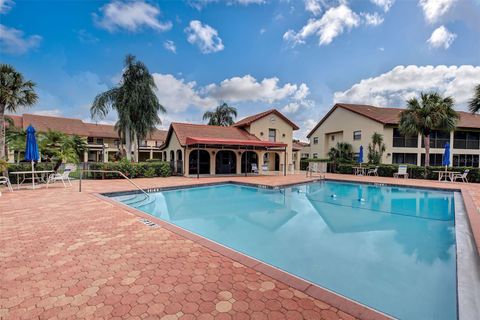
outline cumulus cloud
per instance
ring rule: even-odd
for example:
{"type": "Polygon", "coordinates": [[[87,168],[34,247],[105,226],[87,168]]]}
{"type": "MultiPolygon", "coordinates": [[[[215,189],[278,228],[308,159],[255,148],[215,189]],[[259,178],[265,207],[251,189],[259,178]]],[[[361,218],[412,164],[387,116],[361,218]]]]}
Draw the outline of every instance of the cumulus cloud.
{"type": "Polygon", "coordinates": [[[176,53],[176,46],[174,42],[170,40],[166,40],[163,44],[163,45],[165,49],[174,53],[176,53]]]}
{"type": "Polygon", "coordinates": [[[30,50],[35,48],[39,46],[42,39],[40,35],[25,36],[23,31],[0,24],[0,45],[1,51],[12,54],[23,54],[30,50]]]}
{"type": "Polygon", "coordinates": [[[455,4],[458,0],[420,0],[418,5],[422,8],[424,15],[425,19],[430,23],[435,23],[451,9],[455,4]]]}
{"type": "Polygon", "coordinates": [[[344,102],[368,104],[391,107],[401,107],[405,105],[405,100],[422,92],[437,91],[446,96],[452,96],[455,100],[457,108],[461,110],[467,110],[466,105],[472,94],[473,88],[480,80],[480,66],[463,65],[461,66],[418,66],[413,65],[409,66],[398,66],[391,70],[378,76],[362,80],[345,91],[334,92],[334,102],[344,102]]]}
{"type": "Polygon", "coordinates": [[[321,18],[315,19],[309,19],[306,25],[297,33],[290,29],[283,35],[283,39],[294,44],[303,44],[308,37],[315,35],[319,37],[319,45],[327,45],[331,43],[335,37],[339,36],[345,31],[359,26],[361,21],[359,16],[354,12],[345,4],[340,4],[339,6],[328,9],[321,18]]]}
{"type": "Polygon", "coordinates": [[[172,25],[171,22],[162,22],[157,18],[161,11],[158,7],[142,1],[131,2],[114,0],[114,1],[108,3],[101,8],[100,9],[100,14],[93,13],[94,20],[98,26],[111,32],[119,30],[126,30],[130,32],[137,32],[143,28],[150,28],[159,31],[165,31],[171,29],[172,25]]]}
{"type": "Polygon", "coordinates": [[[370,13],[363,13],[361,14],[364,19],[364,22],[366,25],[377,26],[383,23],[384,19],[384,18],[380,16],[380,15],[376,12],[372,14],[370,13]]]}
{"type": "Polygon", "coordinates": [[[308,87],[304,84],[300,84],[300,85],[288,83],[281,86],[279,84],[279,79],[275,77],[270,78],[266,78],[261,81],[259,81],[250,75],[246,75],[242,77],[231,77],[233,78],[223,80],[220,84],[211,84],[205,87],[205,92],[216,99],[235,102],[244,101],[261,101],[270,103],[287,98],[293,98],[297,100],[303,99],[308,93],[308,87]]]}
{"type": "Polygon", "coordinates": [[[197,20],[191,20],[189,26],[185,30],[187,37],[188,42],[192,44],[197,45],[202,53],[206,54],[221,51],[225,48],[224,47],[222,40],[218,35],[218,32],[212,27],[197,20]]]}
{"type": "Polygon", "coordinates": [[[197,87],[196,81],[187,82],[183,79],[178,79],[170,74],[152,73],[157,89],[156,93],[160,103],[170,112],[176,113],[185,111],[191,106],[203,109],[207,109],[216,106],[216,100],[209,97],[205,97],[200,95],[201,88],[197,87]]]}
{"type": "Polygon", "coordinates": [[[380,7],[385,11],[383,12],[388,12],[391,7],[395,2],[395,0],[370,0],[371,2],[380,7]]]}
{"type": "Polygon", "coordinates": [[[317,16],[321,14],[323,10],[323,9],[326,5],[324,0],[305,0],[305,10],[317,16]]]}
{"type": "Polygon", "coordinates": [[[0,0],[0,14],[4,14],[10,11],[11,9],[14,5],[14,1],[12,0],[0,0]]]}
{"type": "Polygon", "coordinates": [[[427,42],[430,46],[434,48],[438,48],[443,47],[444,49],[448,49],[453,42],[457,36],[457,35],[451,32],[446,28],[442,25],[433,31],[430,37],[427,41],[427,42]]]}

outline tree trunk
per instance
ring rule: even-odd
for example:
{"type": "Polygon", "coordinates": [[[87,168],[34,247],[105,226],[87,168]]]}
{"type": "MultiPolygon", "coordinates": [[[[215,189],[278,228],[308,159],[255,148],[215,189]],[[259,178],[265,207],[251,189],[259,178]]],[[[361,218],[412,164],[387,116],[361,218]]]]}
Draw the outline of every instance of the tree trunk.
{"type": "Polygon", "coordinates": [[[130,128],[128,126],[125,130],[125,134],[126,150],[126,154],[127,160],[131,161],[131,153],[132,149],[131,138],[130,128]]]}
{"type": "Polygon", "coordinates": [[[430,144],[429,135],[424,135],[425,154],[425,167],[431,166],[430,165],[430,144]]]}
{"type": "Polygon", "coordinates": [[[5,120],[4,115],[5,109],[5,105],[0,105],[0,159],[4,159],[6,154],[5,153],[6,146],[5,145],[5,120]]]}
{"type": "Polygon", "coordinates": [[[139,148],[138,137],[136,132],[133,133],[134,138],[134,142],[133,140],[134,146],[134,162],[138,162],[139,157],[138,152],[139,154],[139,148]]]}

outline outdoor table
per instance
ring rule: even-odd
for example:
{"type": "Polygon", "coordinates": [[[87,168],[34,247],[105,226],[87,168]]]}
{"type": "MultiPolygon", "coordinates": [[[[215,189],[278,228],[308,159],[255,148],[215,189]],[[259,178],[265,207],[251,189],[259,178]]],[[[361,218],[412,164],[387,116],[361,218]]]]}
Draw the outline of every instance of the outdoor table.
{"type": "Polygon", "coordinates": [[[17,190],[19,190],[21,185],[27,180],[32,180],[32,173],[33,175],[33,179],[34,179],[41,182],[46,182],[45,179],[45,175],[47,175],[55,172],[52,170],[43,170],[39,171],[21,171],[11,172],[8,174],[12,174],[17,176],[17,190]],[[22,176],[22,179],[20,183],[20,180],[20,176],[22,176]]]}
{"type": "Polygon", "coordinates": [[[366,172],[368,168],[366,167],[353,167],[354,171],[355,170],[354,174],[357,175],[366,175],[366,172]]]}
{"type": "Polygon", "coordinates": [[[460,174],[460,172],[449,171],[445,171],[444,170],[440,171],[433,171],[433,172],[438,174],[438,181],[444,180],[447,181],[447,179],[451,179],[449,180],[453,182],[453,178],[455,174],[460,174]]]}

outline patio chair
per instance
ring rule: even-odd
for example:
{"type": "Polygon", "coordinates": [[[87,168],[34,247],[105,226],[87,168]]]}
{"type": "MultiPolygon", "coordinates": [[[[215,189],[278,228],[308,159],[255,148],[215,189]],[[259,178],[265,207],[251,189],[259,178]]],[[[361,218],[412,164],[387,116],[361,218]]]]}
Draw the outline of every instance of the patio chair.
{"type": "Polygon", "coordinates": [[[76,165],[67,164],[62,174],[58,173],[51,174],[48,178],[47,183],[47,187],[48,189],[50,183],[57,181],[62,181],[63,184],[66,189],[67,186],[65,182],[68,182],[69,186],[72,186],[69,175],[77,169],[76,165]]]}
{"type": "Polygon", "coordinates": [[[9,191],[13,192],[13,189],[10,182],[9,178],[4,176],[0,176],[0,185],[6,185],[6,187],[7,187],[9,191]]]}
{"type": "Polygon", "coordinates": [[[398,171],[393,175],[394,178],[398,178],[402,177],[406,179],[408,179],[407,166],[405,165],[401,165],[398,167],[398,171]]]}
{"type": "Polygon", "coordinates": [[[462,174],[457,174],[453,175],[452,180],[452,181],[456,181],[457,179],[461,179],[462,181],[463,182],[468,183],[467,174],[468,176],[469,170],[470,169],[466,169],[462,174]]]}
{"type": "Polygon", "coordinates": [[[369,169],[367,173],[368,176],[372,175],[374,176],[378,176],[378,169],[379,167],[377,166],[373,169],[369,169]]]}
{"type": "Polygon", "coordinates": [[[258,174],[259,172],[258,167],[256,163],[252,163],[251,166],[251,172],[254,173],[258,174]]]}

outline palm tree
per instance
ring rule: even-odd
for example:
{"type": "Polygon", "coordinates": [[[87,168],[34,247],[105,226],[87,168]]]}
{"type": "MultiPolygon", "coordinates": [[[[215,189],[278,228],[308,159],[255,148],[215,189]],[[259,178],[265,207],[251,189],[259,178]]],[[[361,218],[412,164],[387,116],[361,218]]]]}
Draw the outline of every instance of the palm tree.
{"type": "Polygon", "coordinates": [[[13,66],[5,64],[0,64],[0,159],[5,158],[5,114],[6,111],[11,112],[16,112],[21,107],[26,107],[34,105],[37,101],[38,97],[34,90],[35,84],[31,81],[25,81],[22,74],[16,71],[13,66]]]}
{"type": "Polygon", "coordinates": [[[117,112],[118,120],[115,125],[116,130],[120,132],[120,137],[125,138],[125,142],[127,151],[127,159],[131,161],[132,147],[132,140],[135,147],[135,160],[138,160],[138,141],[144,139],[161,121],[158,115],[159,112],[164,113],[166,112],[165,108],[160,104],[155,93],[156,86],[153,78],[144,64],[131,55],[127,55],[125,59],[125,64],[121,82],[118,86],[96,96],[94,101],[90,110],[92,118],[97,119],[105,118],[108,113],[113,109],[117,112]]]}
{"type": "Polygon", "coordinates": [[[383,142],[383,135],[376,132],[372,135],[371,140],[372,138],[372,143],[368,145],[368,152],[367,157],[369,162],[374,164],[378,164],[381,163],[382,156],[386,149],[386,147],[384,143],[383,142]]]}
{"type": "Polygon", "coordinates": [[[454,109],[454,100],[450,97],[443,97],[438,93],[435,92],[431,93],[420,93],[420,100],[413,98],[407,100],[407,108],[401,112],[399,126],[400,132],[405,136],[423,134],[425,149],[425,166],[429,166],[430,154],[430,135],[433,130],[451,131],[454,130],[459,119],[459,115],[454,109]]]}
{"type": "Polygon", "coordinates": [[[39,150],[42,156],[46,158],[46,161],[56,162],[54,169],[55,172],[63,162],[69,162],[78,163],[80,158],[80,152],[86,149],[87,144],[84,139],[74,135],[70,136],[58,131],[50,130],[46,132],[39,134],[39,150]]]}
{"type": "Polygon", "coordinates": [[[468,102],[469,110],[473,113],[475,113],[480,111],[480,84],[476,85],[478,86],[475,86],[473,98],[468,102]]]}
{"type": "Polygon", "coordinates": [[[205,112],[203,116],[203,120],[209,120],[207,125],[224,126],[231,126],[234,122],[233,118],[237,116],[237,109],[234,107],[228,106],[228,104],[224,102],[213,111],[209,111],[205,112]]]}
{"type": "Polygon", "coordinates": [[[353,147],[351,144],[344,142],[337,142],[336,147],[332,147],[328,152],[328,156],[332,161],[336,163],[349,162],[353,160],[353,147]]]}

